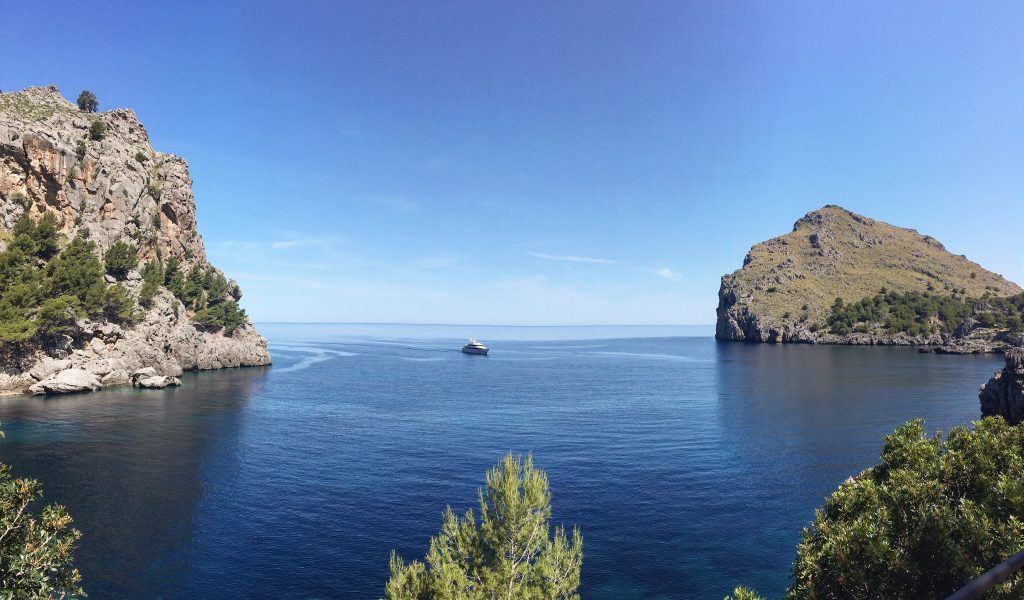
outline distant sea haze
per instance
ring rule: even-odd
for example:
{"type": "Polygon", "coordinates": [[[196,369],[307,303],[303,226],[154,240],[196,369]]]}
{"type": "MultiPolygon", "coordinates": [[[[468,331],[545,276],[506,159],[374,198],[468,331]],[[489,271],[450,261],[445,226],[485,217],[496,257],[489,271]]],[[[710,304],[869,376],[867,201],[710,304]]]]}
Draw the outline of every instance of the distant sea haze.
{"type": "Polygon", "coordinates": [[[877,462],[882,437],[910,418],[925,417],[929,430],[949,428],[978,418],[977,388],[1000,364],[998,357],[921,355],[911,348],[716,343],[710,332],[677,327],[531,327],[264,324],[275,366],[185,375],[181,388],[141,392],[126,387],[61,398],[0,398],[0,418],[7,436],[0,451],[17,474],[44,480],[47,496],[65,503],[83,534],[78,563],[86,590],[95,598],[381,597],[391,548],[410,558],[424,555],[449,503],[458,513],[473,505],[485,471],[509,451],[530,452],[550,477],[554,522],[579,526],[585,539],[581,597],[602,600],[637,598],[721,598],[742,582],[776,598],[784,592],[800,531],[839,482],[877,462]],[[492,349],[487,357],[460,354],[467,337],[478,337],[492,349]]]}
{"type": "Polygon", "coordinates": [[[706,337],[714,335],[715,324],[652,325],[640,324],[608,325],[511,325],[426,323],[422,324],[392,323],[284,323],[268,321],[255,323],[262,330],[282,326],[298,326],[315,336],[336,335],[359,335],[378,338],[393,336],[427,339],[461,339],[478,338],[484,340],[529,340],[540,339],[561,340],[584,339],[611,339],[653,337],[706,337]]]}

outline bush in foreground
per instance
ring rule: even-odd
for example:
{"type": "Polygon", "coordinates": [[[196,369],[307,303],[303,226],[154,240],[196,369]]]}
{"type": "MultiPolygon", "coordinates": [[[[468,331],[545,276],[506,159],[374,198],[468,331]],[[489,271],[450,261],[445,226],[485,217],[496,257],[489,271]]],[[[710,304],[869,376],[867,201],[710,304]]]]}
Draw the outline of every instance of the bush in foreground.
{"type": "Polygon", "coordinates": [[[546,473],[533,467],[532,456],[523,461],[509,453],[499,465],[487,471],[486,489],[479,492],[480,520],[478,524],[471,509],[459,520],[449,506],[445,511],[442,529],[431,541],[425,564],[417,560],[407,564],[393,551],[390,563],[391,576],[386,587],[387,600],[428,600],[504,598],[525,598],[541,600],[577,600],[582,558],[582,540],[578,530],[574,530],[570,541],[563,527],[556,527],[552,535],[550,524],[550,496],[546,473]]]}
{"type": "MultiPolygon", "coordinates": [[[[987,417],[975,423],[973,429],[954,427],[945,440],[941,434],[928,438],[921,420],[910,421],[885,438],[882,463],[843,483],[817,512],[813,523],[804,530],[793,569],[793,582],[786,597],[795,600],[835,598],[865,599],[874,598],[899,599],[944,598],[1024,547],[1024,428],[1011,426],[1000,417],[987,417]]],[[[1024,575],[1018,573],[986,594],[985,599],[1019,598],[1024,575]]]]}
{"type": "Polygon", "coordinates": [[[81,534],[71,527],[72,519],[62,506],[49,504],[36,514],[32,505],[42,497],[42,487],[36,480],[11,478],[9,466],[0,464],[0,598],[59,598],[84,596],[84,592],[80,586],[80,574],[73,564],[72,552],[81,534]]]}

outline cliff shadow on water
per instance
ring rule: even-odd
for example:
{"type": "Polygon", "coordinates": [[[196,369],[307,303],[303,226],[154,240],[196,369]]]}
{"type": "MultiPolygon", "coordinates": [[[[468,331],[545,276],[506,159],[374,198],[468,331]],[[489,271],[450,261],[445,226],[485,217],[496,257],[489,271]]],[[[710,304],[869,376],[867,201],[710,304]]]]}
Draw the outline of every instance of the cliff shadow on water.
{"type": "Polygon", "coordinates": [[[209,472],[231,473],[241,459],[238,446],[245,426],[245,407],[263,387],[269,370],[261,367],[184,375],[183,386],[154,391],[123,387],[93,393],[61,396],[0,398],[0,421],[6,436],[0,447],[0,461],[11,465],[16,474],[44,481],[45,500],[64,503],[84,537],[75,555],[86,590],[93,598],[128,598],[172,596],[182,583],[181,574],[188,571],[209,472]]]}

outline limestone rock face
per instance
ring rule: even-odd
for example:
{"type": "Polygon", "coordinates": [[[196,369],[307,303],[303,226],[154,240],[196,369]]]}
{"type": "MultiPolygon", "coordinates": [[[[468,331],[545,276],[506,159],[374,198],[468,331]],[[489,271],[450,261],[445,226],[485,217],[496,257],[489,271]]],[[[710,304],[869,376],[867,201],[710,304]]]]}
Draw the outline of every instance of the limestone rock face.
{"type": "Polygon", "coordinates": [[[68,368],[58,373],[52,377],[39,382],[29,387],[29,392],[35,395],[75,393],[100,389],[101,385],[99,380],[95,374],[87,370],[79,368],[68,368]]]}
{"type": "Polygon", "coordinates": [[[154,151],[145,129],[130,108],[94,114],[84,113],[64,98],[54,86],[29,88],[21,92],[0,94],[0,227],[9,230],[24,212],[36,218],[46,211],[55,212],[67,237],[83,227],[102,253],[119,239],[134,239],[140,247],[140,258],[145,261],[155,256],[158,249],[164,259],[174,256],[189,264],[206,261],[205,248],[196,228],[195,205],[187,163],[179,157],[154,151]],[[89,128],[95,122],[102,123],[106,130],[101,140],[90,139],[89,128]]]}
{"type": "Polygon", "coordinates": [[[1005,366],[1003,370],[996,372],[990,380],[982,386],[979,392],[979,397],[983,416],[999,415],[1004,417],[1010,424],[1019,424],[1024,418],[1024,348],[1011,348],[1005,352],[1005,366]]]}
{"type": "MultiPolygon", "coordinates": [[[[792,232],[754,245],[747,254],[740,269],[722,277],[717,312],[716,335],[718,339],[740,341],[907,345],[916,344],[940,345],[952,351],[958,351],[954,343],[967,335],[932,334],[925,336],[911,336],[904,334],[853,333],[842,336],[812,330],[812,325],[824,323],[837,296],[849,304],[875,294],[882,286],[893,292],[926,291],[929,285],[938,290],[950,288],[966,290],[966,295],[977,298],[987,293],[1006,296],[1022,292],[1019,286],[961,256],[950,253],[934,238],[853,213],[838,206],[828,205],[797,220],[792,232]]],[[[959,347],[962,352],[987,351],[1012,346],[1012,340],[996,340],[988,336],[976,345],[966,344],[959,347]]]]}
{"type": "MultiPolygon", "coordinates": [[[[164,261],[176,257],[186,271],[193,266],[209,268],[202,237],[197,233],[196,211],[187,162],[176,156],[154,151],[144,127],[130,108],[89,115],[64,98],[55,87],[32,87],[20,92],[0,93],[0,249],[5,247],[4,236],[25,213],[35,220],[47,212],[53,213],[66,240],[84,229],[102,254],[118,240],[130,241],[139,247],[140,265],[158,257],[164,261]],[[89,134],[94,123],[101,123],[104,130],[101,140],[89,134]]],[[[188,309],[165,289],[162,289],[137,325],[79,321],[81,332],[56,346],[36,349],[27,356],[0,356],[0,392],[56,393],[79,382],[86,387],[132,383],[131,372],[144,367],[153,367],[150,376],[177,378],[184,370],[266,365],[271,362],[266,342],[248,320],[229,335],[194,327],[188,309]],[[86,386],[80,372],[93,375],[86,386]],[[68,380],[71,370],[78,379],[68,380]]],[[[136,297],[142,285],[140,274],[135,270],[122,283],[136,297]]]]}

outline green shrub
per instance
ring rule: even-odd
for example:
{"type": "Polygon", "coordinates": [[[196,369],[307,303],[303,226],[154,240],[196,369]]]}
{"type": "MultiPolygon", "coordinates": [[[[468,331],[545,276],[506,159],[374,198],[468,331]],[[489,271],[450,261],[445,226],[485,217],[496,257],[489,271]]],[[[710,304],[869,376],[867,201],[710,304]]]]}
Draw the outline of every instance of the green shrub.
{"type": "Polygon", "coordinates": [[[146,187],[147,193],[155,200],[159,200],[162,194],[162,188],[160,184],[153,180],[147,181],[146,187]]]}
{"type": "Polygon", "coordinates": [[[80,110],[91,113],[95,113],[98,109],[98,100],[94,93],[88,90],[83,90],[77,98],[77,104],[80,110]]]}
{"type": "Polygon", "coordinates": [[[158,261],[154,260],[146,263],[142,268],[141,273],[143,280],[143,284],[140,290],[139,299],[139,304],[145,308],[150,307],[163,282],[164,276],[164,271],[163,267],[158,261]]]}
{"type": "Polygon", "coordinates": [[[119,240],[112,245],[107,251],[104,256],[104,261],[107,273],[118,279],[123,279],[133,269],[137,266],[138,262],[137,247],[124,241],[119,240]]]}
{"type": "Polygon", "coordinates": [[[141,151],[137,151],[134,156],[135,160],[140,163],[145,163],[147,159],[145,154],[141,151]]]}
{"type": "Polygon", "coordinates": [[[102,121],[96,120],[91,123],[89,130],[89,138],[94,141],[99,141],[104,138],[106,131],[106,127],[102,121]]]}
{"type": "Polygon", "coordinates": [[[238,306],[235,301],[224,301],[197,311],[193,319],[194,323],[204,329],[212,331],[223,329],[225,333],[229,335],[233,333],[235,329],[244,323],[246,319],[245,311],[238,306]]]}
{"type": "Polygon", "coordinates": [[[63,295],[56,298],[51,298],[44,301],[38,311],[36,322],[39,334],[45,337],[54,337],[62,335],[72,335],[78,330],[76,322],[82,315],[79,299],[72,295],[63,295]]]}
{"type": "Polygon", "coordinates": [[[48,260],[59,252],[62,237],[57,223],[55,213],[48,211],[43,214],[33,230],[32,237],[36,245],[36,256],[44,260],[48,260]]]}
{"type": "MultiPolygon", "coordinates": [[[[956,426],[945,440],[938,434],[928,439],[921,420],[909,422],[885,438],[880,464],[841,485],[817,512],[813,523],[804,531],[797,553],[788,598],[795,600],[826,598],[891,598],[896,599],[943,598],[1021,549],[1024,538],[1024,428],[1009,426],[1001,417],[988,417],[976,423],[974,429],[956,426]]],[[[1018,573],[984,597],[993,599],[1017,598],[1024,574],[1018,573]]]]}
{"type": "Polygon", "coordinates": [[[10,305],[6,300],[0,301],[0,345],[7,346],[20,344],[32,339],[36,332],[36,324],[30,320],[24,310],[10,305]]]}
{"type": "Polygon", "coordinates": [[[124,286],[119,283],[107,288],[104,295],[103,304],[103,312],[105,317],[111,321],[123,323],[132,323],[135,319],[135,300],[124,286]]]}
{"type": "Polygon", "coordinates": [[[52,297],[68,294],[76,296],[81,303],[83,309],[90,314],[98,314],[102,308],[105,293],[104,268],[95,254],[95,244],[78,235],[64,251],[47,265],[50,291],[52,297]]]}
{"type": "Polygon", "coordinates": [[[76,156],[78,159],[80,161],[84,160],[87,150],[85,143],[81,140],[78,140],[76,144],[76,156]]]}

